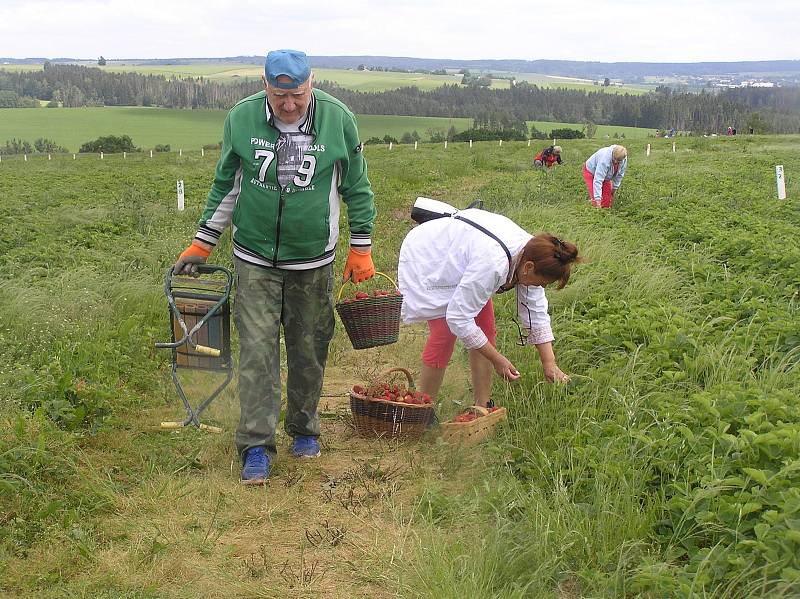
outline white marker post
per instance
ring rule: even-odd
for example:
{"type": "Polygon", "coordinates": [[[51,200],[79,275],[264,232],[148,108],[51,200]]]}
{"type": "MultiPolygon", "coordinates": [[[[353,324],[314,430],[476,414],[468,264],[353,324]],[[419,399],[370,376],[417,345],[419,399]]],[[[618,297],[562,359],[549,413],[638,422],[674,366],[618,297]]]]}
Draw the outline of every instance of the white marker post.
{"type": "Polygon", "coordinates": [[[73,160],[76,160],[76,154],[73,153],[73,160]]]}
{"type": "Polygon", "coordinates": [[[204,157],[204,148],[201,148],[201,157],[204,157]]]}
{"type": "Polygon", "coordinates": [[[503,139],[499,140],[499,146],[502,146],[502,140],[503,139]]]}
{"type": "Polygon", "coordinates": [[[448,142],[446,139],[444,142],[444,149],[447,149],[448,142]]]}
{"type": "Polygon", "coordinates": [[[393,147],[393,142],[390,141],[389,146],[389,150],[391,151],[393,147]]]}
{"type": "Polygon", "coordinates": [[[418,143],[416,140],[414,143],[414,149],[417,150],[418,144],[418,143]]]}
{"type": "Polygon", "coordinates": [[[469,142],[469,147],[472,148],[473,146],[473,140],[470,139],[469,142]]]}
{"type": "Polygon", "coordinates": [[[184,210],[184,180],[177,180],[177,206],[179,212],[184,210]]]}
{"type": "Polygon", "coordinates": [[[24,161],[27,162],[27,154],[24,154],[24,161]]]}
{"type": "Polygon", "coordinates": [[[125,150],[123,153],[123,159],[126,159],[126,155],[127,153],[125,150]]]}
{"type": "Polygon", "coordinates": [[[648,142],[646,150],[646,156],[650,157],[651,146],[648,142]]]}
{"type": "Polygon", "coordinates": [[[676,151],[676,142],[673,142],[672,146],[672,150],[674,154],[676,151]]]}
{"type": "Polygon", "coordinates": [[[104,154],[101,150],[100,155],[100,159],[103,160],[104,158],[104,154]]]}
{"type": "Polygon", "coordinates": [[[530,147],[531,143],[531,141],[532,140],[528,139],[527,144],[528,147],[530,147]]]}
{"type": "Polygon", "coordinates": [[[179,157],[182,157],[182,149],[179,149],[179,157]]]}
{"type": "Polygon", "coordinates": [[[556,145],[556,138],[553,138],[553,145],[556,145]]]}
{"type": "Polygon", "coordinates": [[[785,184],[784,169],[783,165],[776,165],[776,181],[778,197],[779,200],[786,200],[786,195],[785,184]]]}
{"type": "Polygon", "coordinates": [[[48,153],[48,159],[49,161],[53,158],[51,158],[51,154],[48,153]]]}

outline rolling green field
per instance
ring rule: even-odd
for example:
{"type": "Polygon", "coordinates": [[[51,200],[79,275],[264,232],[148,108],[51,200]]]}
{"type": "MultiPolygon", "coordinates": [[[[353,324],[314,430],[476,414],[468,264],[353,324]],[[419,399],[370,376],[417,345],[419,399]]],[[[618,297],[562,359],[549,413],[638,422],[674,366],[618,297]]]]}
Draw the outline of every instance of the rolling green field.
{"type": "MultiPolygon", "coordinates": [[[[514,75],[518,81],[527,81],[540,87],[549,88],[559,88],[579,90],[590,92],[598,92],[618,94],[626,94],[640,95],[652,90],[656,86],[638,85],[613,85],[606,87],[599,85],[595,85],[594,81],[585,79],[547,75],[535,73],[506,73],[509,75],[514,75]]],[[[505,87],[509,87],[506,83],[505,87]]]]}
{"type": "MultiPolygon", "coordinates": [[[[246,599],[287,597],[473,599],[680,597],[791,599],[800,596],[800,251],[795,242],[800,221],[800,136],[681,139],[675,154],[670,140],[654,139],[649,158],[642,143],[630,148],[628,169],[611,211],[591,208],[580,168],[599,140],[564,141],[565,165],[546,171],[532,170],[527,143],[408,147],[366,149],[378,212],[372,253],[378,270],[393,276],[414,198],[422,194],[462,207],[478,197],[531,232],[550,231],[577,244],[583,257],[564,290],[548,289],[559,366],[572,377],[569,385],[546,384],[534,348],[517,346],[514,294],[495,295],[499,349],[523,374],[515,384],[495,380],[491,397],[510,414],[491,440],[472,450],[446,444],[433,431],[419,442],[397,442],[355,436],[347,391],[391,367],[406,366],[416,378],[427,327],[401,326],[399,343],[355,352],[338,318],[320,403],[322,415],[321,458],[293,461],[281,426],[269,486],[248,489],[239,483],[233,436],[239,417],[235,381],[210,408],[206,420],[225,429],[218,435],[192,429],[164,432],[157,425],[184,412],[170,380],[170,355],[153,345],[170,337],[163,274],[193,237],[218,153],[81,160],[14,157],[0,161],[4,222],[0,241],[0,596],[12,598],[246,599]],[[788,200],[776,200],[774,164],[786,167],[788,200]],[[186,181],[186,211],[175,211],[175,179],[186,181]]],[[[467,353],[457,349],[435,406],[442,421],[471,403],[467,353]]],[[[203,398],[211,386],[210,374],[182,372],[190,398],[203,398]]],[[[230,267],[231,238],[226,232],[211,260],[230,267]]],[[[347,243],[339,242],[335,272],[341,273],[347,243]]],[[[342,239],[348,234],[343,208],[342,239]]]]}
{"type": "MultiPolygon", "coordinates": [[[[218,143],[221,139],[225,110],[190,110],[135,107],[0,109],[0,144],[13,138],[32,142],[38,138],[48,138],[75,153],[82,144],[103,135],[130,135],[137,146],[146,149],[159,144],[169,144],[173,150],[197,150],[205,144],[218,143]]],[[[428,130],[436,130],[444,133],[453,125],[459,132],[471,127],[472,119],[460,118],[362,115],[357,118],[362,139],[390,135],[399,139],[406,132],[416,131],[425,139],[429,138],[428,130]]],[[[600,125],[597,136],[624,134],[626,138],[644,137],[652,133],[649,129],[600,125]]],[[[548,132],[553,128],[569,127],[581,129],[582,125],[531,121],[539,130],[548,132]]]]}

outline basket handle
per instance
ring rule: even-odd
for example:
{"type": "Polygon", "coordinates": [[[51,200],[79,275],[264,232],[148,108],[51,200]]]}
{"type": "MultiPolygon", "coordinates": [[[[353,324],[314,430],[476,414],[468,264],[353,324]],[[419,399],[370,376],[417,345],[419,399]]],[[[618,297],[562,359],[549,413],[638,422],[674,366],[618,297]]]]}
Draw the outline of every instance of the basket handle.
{"type": "Polygon", "coordinates": [[[476,405],[472,405],[474,406],[470,406],[469,411],[471,411],[475,412],[481,416],[485,416],[489,414],[490,412],[484,407],[476,405]]]}
{"type": "MultiPolygon", "coordinates": [[[[375,275],[380,275],[384,277],[390,281],[396,290],[398,289],[396,282],[390,277],[382,272],[376,271],[375,275]]],[[[337,304],[340,300],[345,284],[350,283],[356,285],[351,279],[347,279],[342,285],[337,296],[337,304]]]]}
{"type": "Polygon", "coordinates": [[[409,389],[414,389],[415,386],[412,375],[408,369],[400,367],[395,367],[382,372],[374,378],[371,382],[371,384],[377,383],[379,380],[389,376],[392,372],[402,372],[406,377],[408,381],[409,385],[409,389]]]}

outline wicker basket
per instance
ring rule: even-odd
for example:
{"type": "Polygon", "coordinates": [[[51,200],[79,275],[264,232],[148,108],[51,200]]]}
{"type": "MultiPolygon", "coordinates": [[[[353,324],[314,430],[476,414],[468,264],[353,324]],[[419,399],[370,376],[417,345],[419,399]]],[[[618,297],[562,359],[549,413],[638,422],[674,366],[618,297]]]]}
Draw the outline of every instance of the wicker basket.
{"type": "MultiPolygon", "coordinates": [[[[350,390],[350,405],[356,431],[360,436],[392,438],[402,437],[407,438],[418,438],[433,425],[435,418],[435,411],[432,404],[420,405],[375,398],[350,390]]],[[[410,390],[414,390],[414,383],[410,372],[403,368],[393,368],[381,374],[376,380],[386,380],[389,375],[394,372],[402,372],[408,380],[410,390]]]]}
{"type": "MultiPolygon", "coordinates": [[[[344,325],[348,336],[354,349],[362,349],[391,344],[397,342],[399,335],[400,314],[403,300],[402,295],[398,294],[379,297],[371,297],[347,303],[340,301],[344,284],[339,292],[335,307],[344,325]]],[[[375,274],[384,276],[391,282],[397,291],[397,284],[385,274],[379,272],[375,274]]]]}
{"type": "Polygon", "coordinates": [[[471,446],[479,443],[488,438],[496,425],[507,417],[507,413],[506,409],[502,407],[490,412],[485,408],[478,406],[473,406],[469,409],[478,414],[478,418],[471,421],[462,423],[456,422],[450,422],[442,423],[441,428],[441,436],[443,440],[453,443],[458,443],[464,446],[471,446]]]}

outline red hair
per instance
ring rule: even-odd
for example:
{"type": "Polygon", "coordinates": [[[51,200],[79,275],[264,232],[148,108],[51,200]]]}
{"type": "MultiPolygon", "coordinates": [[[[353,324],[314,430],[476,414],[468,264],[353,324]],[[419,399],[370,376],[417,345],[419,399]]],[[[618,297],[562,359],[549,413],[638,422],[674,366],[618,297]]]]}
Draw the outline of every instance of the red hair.
{"type": "Polygon", "coordinates": [[[567,283],[570,277],[572,263],[580,261],[578,249],[573,243],[562,240],[549,233],[543,233],[535,236],[529,240],[523,248],[521,264],[530,261],[534,262],[534,269],[536,274],[559,281],[558,289],[562,289],[567,283]]]}

